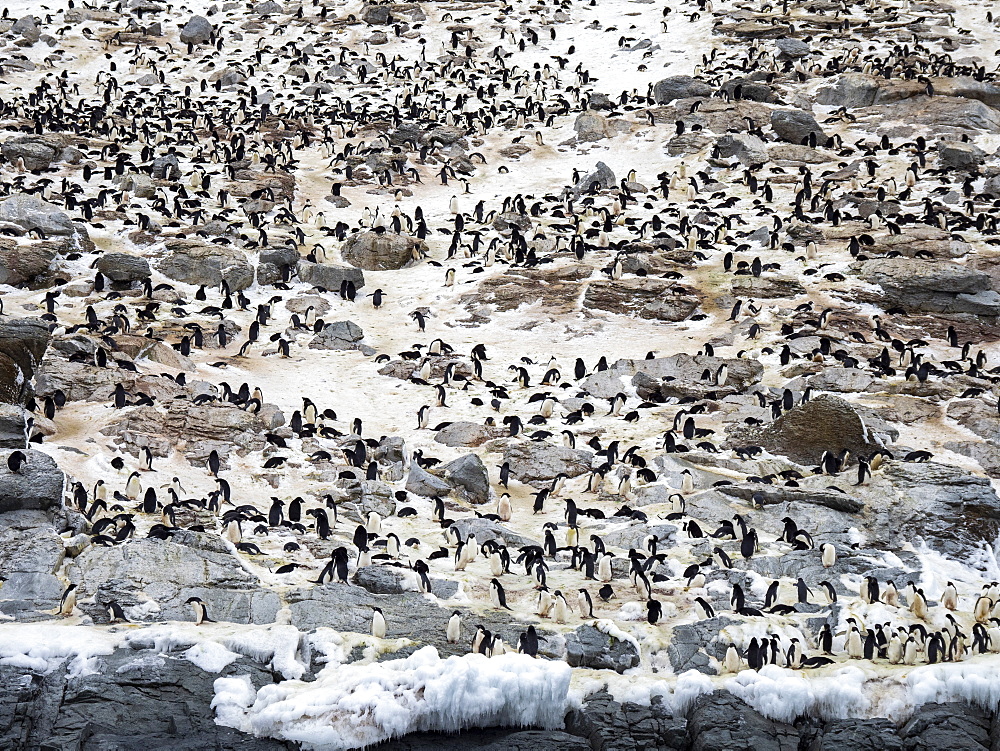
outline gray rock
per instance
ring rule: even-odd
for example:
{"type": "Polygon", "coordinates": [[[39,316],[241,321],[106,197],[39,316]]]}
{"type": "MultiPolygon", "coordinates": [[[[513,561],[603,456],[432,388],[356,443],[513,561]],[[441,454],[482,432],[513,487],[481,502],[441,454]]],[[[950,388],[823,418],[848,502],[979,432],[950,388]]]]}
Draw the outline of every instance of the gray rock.
{"type": "Polygon", "coordinates": [[[879,87],[878,81],[872,76],[861,73],[845,73],[838,78],[833,85],[819,89],[817,93],[817,102],[822,105],[833,106],[842,106],[851,109],[870,106],[874,103],[875,97],[879,87]]]}
{"type": "Polygon", "coordinates": [[[459,533],[463,541],[468,539],[469,534],[474,534],[479,543],[497,539],[502,541],[504,545],[513,548],[517,548],[530,545],[539,545],[538,541],[523,535],[494,520],[478,517],[467,517],[453,522],[452,527],[459,533]]]}
{"type": "Polygon", "coordinates": [[[359,268],[352,266],[342,266],[330,264],[322,264],[312,263],[303,260],[298,262],[297,269],[299,279],[304,282],[331,291],[338,291],[343,281],[352,281],[357,289],[364,287],[365,283],[363,271],[359,268]]]}
{"type": "Polygon", "coordinates": [[[528,483],[551,480],[560,474],[564,474],[568,477],[576,477],[589,471],[594,454],[589,451],[558,446],[539,441],[511,443],[504,451],[504,461],[509,462],[511,475],[518,480],[528,483]]]}
{"type": "Polygon", "coordinates": [[[241,623],[273,623],[281,602],[276,592],[261,587],[258,579],[243,567],[221,538],[215,535],[183,531],[167,541],[150,538],[137,539],[112,547],[90,547],[74,559],[69,569],[69,579],[79,585],[82,593],[93,594],[106,582],[116,580],[126,583],[124,588],[134,595],[136,605],[144,599],[140,594],[159,603],[160,609],[151,620],[193,620],[193,613],[185,601],[194,595],[205,601],[211,617],[218,621],[241,623]]]}
{"type": "Polygon", "coordinates": [[[130,282],[139,281],[151,277],[151,271],[148,261],[144,258],[130,254],[116,253],[104,253],[98,261],[98,270],[114,282],[130,282]]]}
{"type": "Polygon", "coordinates": [[[789,458],[798,463],[815,465],[819,463],[825,450],[836,453],[848,448],[853,456],[868,455],[880,447],[873,440],[856,410],[847,402],[840,398],[829,394],[823,394],[788,411],[771,424],[757,431],[749,430],[734,432],[730,442],[735,447],[746,445],[759,445],[772,452],[789,458]]]}
{"type": "Polygon", "coordinates": [[[1000,315],[1000,295],[991,289],[991,279],[987,273],[971,268],[948,262],[906,258],[883,258],[865,261],[860,267],[859,274],[863,280],[880,285],[890,301],[908,308],[932,312],[955,313],[969,313],[977,315],[1000,315]]]}
{"type": "Polygon", "coordinates": [[[266,0],[268,1],[259,3],[253,7],[253,12],[258,15],[282,14],[284,10],[281,5],[273,0],[266,0]]]}
{"type": "Polygon", "coordinates": [[[583,141],[598,141],[615,135],[615,130],[605,117],[592,111],[585,111],[578,116],[574,124],[574,130],[576,131],[578,140],[583,141]]]}
{"type": "Polygon", "coordinates": [[[610,669],[620,673],[639,664],[640,658],[638,651],[632,641],[620,641],[606,634],[589,624],[584,624],[566,636],[566,660],[571,667],[587,667],[595,669],[610,669]]]}
{"type": "Polygon", "coordinates": [[[324,325],[323,329],[309,342],[309,349],[334,350],[358,350],[364,334],[360,326],[351,321],[339,321],[324,325]]]}
{"type": "Polygon", "coordinates": [[[595,170],[587,174],[574,186],[573,191],[575,194],[580,195],[587,193],[593,190],[608,189],[616,186],[617,184],[615,173],[604,162],[600,161],[596,164],[595,170]]]}
{"type": "Polygon", "coordinates": [[[0,590],[0,612],[21,622],[41,620],[51,618],[51,612],[60,602],[65,586],[56,576],[50,573],[32,573],[17,572],[10,574],[0,590]]]}
{"type": "Polygon", "coordinates": [[[425,471],[415,464],[411,464],[405,487],[408,492],[427,497],[440,497],[447,496],[453,488],[448,482],[425,471]]]}
{"type": "Polygon", "coordinates": [[[23,449],[27,447],[28,436],[27,431],[27,418],[31,415],[19,405],[0,403],[0,449],[23,449]]]}
{"type": "Polygon", "coordinates": [[[185,240],[168,242],[167,247],[171,252],[158,262],[158,270],[170,279],[188,284],[211,287],[219,286],[225,280],[232,291],[247,289],[253,282],[254,277],[253,270],[243,252],[232,246],[203,245],[199,243],[185,240]]]}
{"type": "Polygon", "coordinates": [[[480,425],[476,423],[460,421],[451,423],[437,432],[434,438],[436,442],[452,447],[477,447],[490,440],[502,437],[509,431],[493,426],[480,425]]]}
{"type": "Polygon", "coordinates": [[[46,144],[17,138],[3,143],[0,149],[5,160],[12,164],[16,164],[19,159],[23,161],[24,168],[30,171],[41,171],[49,168],[52,162],[58,158],[59,154],[56,149],[46,144]]]}
{"type": "Polygon", "coordinates": [[[825,143],[827,137],[821,127],[812,114],[801,110],[772,110],[770,119],[772,128],[781,140],[795,144],[803,144],[812,132],[820,144],[825,143]]]}
{"type": "Polygon", "coordinates": [[[180,41],[185,44],[202,44],[211,41],[214,37],[214,29],[211,23],[205,17],[194,15],[188,21],[180,31],[180,41]]]}
{"type": "Polygon", "coordinates": [[[940,141],[937,146],[941,165],[961,170],[972,170],[977,168],[986,160],[986,153],[974,144],[958,141],[940,141]]]}
{"type": "Polygon", "coordinates": [[[903,743],[897,734],[895,724],[886,719],[859,720],[855,719],[834,719],[824,723],[820,734],[812,742],[807,751],[840,751],[847,749],[854,751],[904,751],[903,743]]]}
{"type": "Polygon", "coordinates": [[[989,713],[978,707],[964,702],[928,703],[915,709],[913,715],[899,730],[899,734],[904,740],[903,747],[910,751],[930,751],[934,749],[953,749],[986,750],[995,747],[991,733],[991,719],[989,713]]]}
{"type": "Polygon", "coordinates": [[[727,134],[722,136],[715,142],[720,157],[725,158],[737,157],[741,163],[748,165],[768,163],[768,155],[764,141],[756,136],[748,134],[727,134]]]}
{"type": "Polygon", "coordinates": [[[588,745],[583,747],[605,751],[641,751],[645,749],[656,749],[660,751],[688,751],[686,721],[683,717],[674,717],[665,706],[654,698],[648,706],[628,702],[622,703],[616,702],[607,692],[602,690],[587,697],[582,708],[570,711],[566,717],[566,730],[580,736],[588,745]]]}
{"type": "Polygon", "coordinates": [[[466,454],[446,464],[442,469],[445,479],[453,485],[457,485],[464,489],[470,501],[475,504],[480,504],[488,502],[490,498],[490,483],[488,473],[481,459],[475,454],[466,454]]]}
{"type": "MultiPolygon", "coordinates": [[[[32,574],[36,573],[51,574],[56,572],[64,559],[65,549],[62,541],[53,525],[53,516],[51,512],[31,510],[19,510],[0,514],[0,576],[8,577],[17,573],[32,574]]],[[[0,588],[1,597],[4,589],[0,588]]]]}
{"type": "MultiPolygon", "coordinates": [[[[416,591],[415,576],[404,568],[388,565],[373,565],[359,568],[353,577],[356,584],[373,593],[378,594],[393,595],[416,591]]],[[[431,578],[431,593],[441,599],[446,600],[458,593],[458,582],[437,578],[431,578]]]]}
{"type": "Polygon", "coordinates": [[[151,177],[158,179],[177,180],[180,176],[180,165],[179,158],[174,153],[169,153],[155,158],[151,165],[151,177]]]}
{"type": "Polygon", "coordinates": [[[778,57],[793,59],[797,59],[805,57],[809,55],[811,51],[810,46],[805,42],[799,39],[791,38],[783,38],[776,40],[776,45],[780,53],[778,57]]]}
{"type": "Polygon", "coordinates": [[[721,690],[696,697],[687,713],[690,751],[794,751],[798,750],[799,734],[793,726],[768,720],[758,712],[730,693],[721,690]]]}
{"type": "Polygon", "coordinates": [[[630,376],[640,398],[656,401],[663,401],[670,397],[688,397],[703,398],[711,392],[718,398],[743,392],[763,379],[764,368],[760,363],[751,359],[710,357],[683,353],[667,357],[648,360],[623,360],[615,363],[614,370],[630,376]],[[724,364],[728,369],[725,384],[714,383],[714,376],[724,364]],[[712,376],[707,380],[703,379],[706,370],[712,376]]]}
{"type": "Polygon", "coordinates": [[[673,76],[661,80],[654,85],[653,96],[657,104],[667,104],[676,99],[681,99],[697,97],[710,97],[714,90],[709,84],[689,76],[673,76]]]}
{"type": "Polygon", "coordinates": [[[400,269],[413,263],[416,257],[427,252],[427,245],[417,238],[385,232],[381,234],[374,231],[367,231],[349,237],[344,243],[341,250],[341,256],[347,262],[358,268],[375,271],[400,269]]]}
{"type": "Polygon", "coordinates": [[[0,450],[0,513],[24,509],[44,510],[62,507],[62,495],[65,478],[55,461],[48,454],[32,449],[25,449],[26,461],[15,474],[8,469],[7,462],[12,450],[0,450]]]}
{"type": "Polygon", "coordinates": [[[48,236],[88,236],[83,226],[74,224],[68,215],[52,204],[44,201],[36,195],[16,193],[0,201],[0,221],[16,225],[26,232],[38,229],[48,236]]]}

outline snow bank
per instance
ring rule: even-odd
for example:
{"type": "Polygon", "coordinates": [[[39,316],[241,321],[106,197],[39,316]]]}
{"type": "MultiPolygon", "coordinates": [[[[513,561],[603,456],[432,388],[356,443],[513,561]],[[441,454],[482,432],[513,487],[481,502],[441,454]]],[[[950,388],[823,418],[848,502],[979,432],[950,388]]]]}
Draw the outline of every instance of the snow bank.
{"type": "Polygon", "coordinates": [[[858,667],[847,666],[830,675],[807,678],[793,670],[773,665],[766,665],[758,673],[747,669],[725,683],[726,689],[765,716],[778,721],[790,723],[797,717],[807,715],[827,718],[864,717],[871,703],[864,689],[869,676],[858,667]]]}
{"type": "Polygon", "coordinates": [[[218,723],[262,736],[301,742],[307,748],[354,749],[420,730],[456,731],[477,726],[522,726],[561,727],[567,707],[571,670],[564,662],[540,660],[513,653],[491,658],[476,654],[441,659],[434,647],[423,647],[408,658],[363,666],[331,664],[321,671],[314,682],[287,681],[262,687],[251,704],[246,682],[239,678],[218,679],[214,703],[218,723]]]}
{"type": "Polygon", "coordinates": [[[70,678],[79,677],[96,672],[94,665],[98,656],[111,655],[124,639],[120,633],[51,624],[2,624],[0,628],[0,664],[24,668],[43,673],[56,669],[66,660],[70,660],[67,670],[70,678]]]}

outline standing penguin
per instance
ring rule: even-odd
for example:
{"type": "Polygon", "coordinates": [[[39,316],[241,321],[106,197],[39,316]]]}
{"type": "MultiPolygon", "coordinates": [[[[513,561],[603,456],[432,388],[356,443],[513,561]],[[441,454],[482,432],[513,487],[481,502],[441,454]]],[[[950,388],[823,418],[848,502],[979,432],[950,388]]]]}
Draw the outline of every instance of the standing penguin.
{"type": "Polygon", "coordinates": [[[820,545],[821,558],[823,567],[828,568],[832,567],[836,562],[836,549],[834,545],[830,543],[824,543],[820,545]]]}
{"type": "Polygon", "coordinates": [[[199,597],[189,597],[185,604],[191,605],[195,615],[195,624],[200,626],[205,623],[214,623],[215,621],[209,617],[205,603],[199,597]]]}
{"type": "Polygon", "coordinates": [[[446,632],[447,639],[449,643],[456,643],[459,641],[461,634],[461,619],[460,612],[456,610],[452,614],[448,622],[446,632]]]}
{"type": "Polygon", "coordinates": [[[373,611],[371,627],[372,636],[379,639],[385,638],[386,632],[386,622],[383,614],[380,608],[373,606],[373,611]]]}
{"type": "Polygon", "coordinates": [[[493,578],[490,582],[490,599],[493,606],[497,608],[510,609],[506,602],[505,592],[501,584],[497,578],[493,578]]]}
{"type": "Polygon", "coordinates": [[[58,614],[64,616],[70,616],[75,608],[77,597],[76,592],[77,588],[77,584],[70,584],[63,593],[61,598],[58,610],[58,614]]]}

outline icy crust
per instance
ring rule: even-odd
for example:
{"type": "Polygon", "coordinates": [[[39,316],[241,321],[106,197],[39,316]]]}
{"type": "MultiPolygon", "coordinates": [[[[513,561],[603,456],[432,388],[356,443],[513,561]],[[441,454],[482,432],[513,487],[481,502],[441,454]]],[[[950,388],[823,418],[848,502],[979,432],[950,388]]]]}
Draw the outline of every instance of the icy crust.
{"type": "Polygon", "coordinates": [[[307,748],[354,749],[418,731],[457,731],[472,727],[529,726],[551,729],[561,728],[567,708],[572,668],[563,662],[538,660],[522,655],[511,654],[490,658],[475,653],[442,659],[434,647],[427,646],[404,659],[372,664],[361,669],[353,665],[327,665],[313,682],[290,681],[264,686],[255,695],[246,677],[220,678],[215,682],[217,723],[257,735],[300,742],[307,748]]]}

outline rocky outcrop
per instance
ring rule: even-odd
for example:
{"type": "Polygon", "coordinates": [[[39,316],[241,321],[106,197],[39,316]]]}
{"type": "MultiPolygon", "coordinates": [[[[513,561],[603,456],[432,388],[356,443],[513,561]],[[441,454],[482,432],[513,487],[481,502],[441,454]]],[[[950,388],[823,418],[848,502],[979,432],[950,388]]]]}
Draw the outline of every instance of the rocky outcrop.
{"type": "Polygon", "coordinates": [[[162,274],[176,281],[199,286],[218,286],[225,280],[231,291],[247,289],[254,282],[254,272],[243,252],[231,247],[203,245],[194,241],[182,240],[173,240],[166,243],[167,248],[170,252],[159,262],[158,269],[162,274]]]}
{"type": "Polygon", "coordinates": [[[860,275],[864,280],[881,286],[891,303],[917,310],[945,313],[964,313],[993,316],[1000,315],[1000,294],[992,289],[989,275],[981,271],[953,263],[902,258],[888,258],[865,261],[860,268],[860,275]]]}
{"type": "Polygon", "coordinates": [[[374,231],[368,231],[348,237],[341,249],[341,256],[348,263],[365,270],[375,271],[400,269],[417,261],[421,255],[427,251],[426,245],[419,239],[403,235],[374,231]]]}

